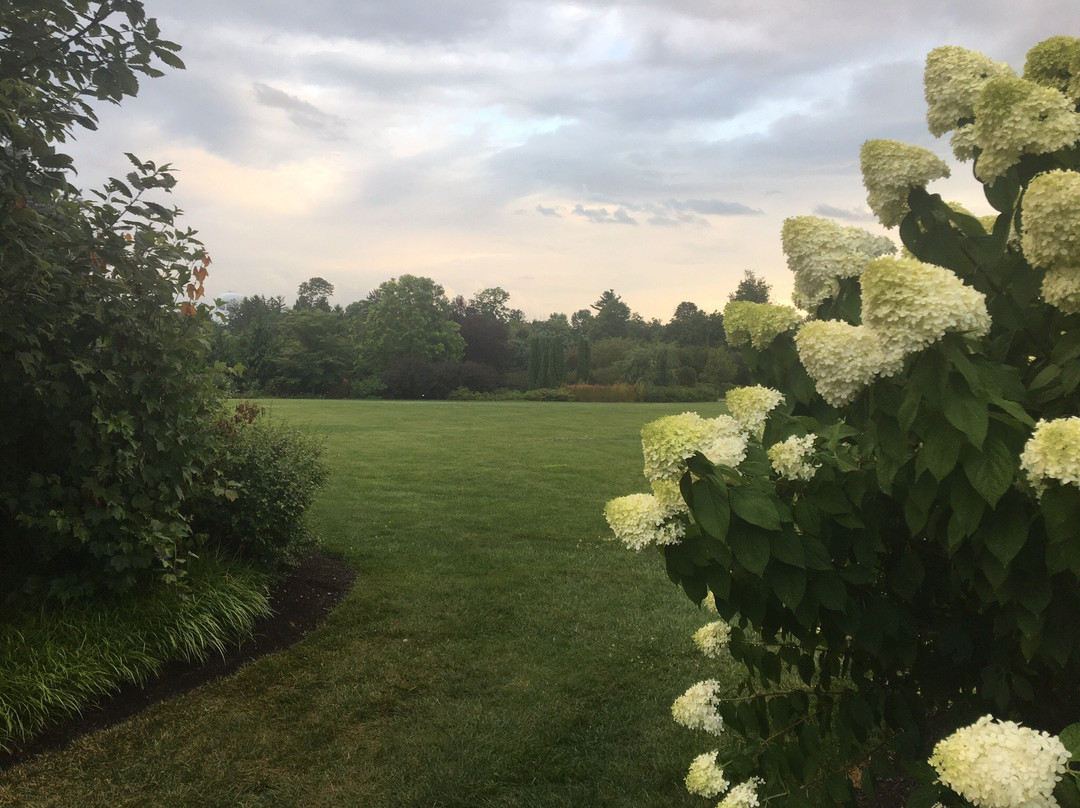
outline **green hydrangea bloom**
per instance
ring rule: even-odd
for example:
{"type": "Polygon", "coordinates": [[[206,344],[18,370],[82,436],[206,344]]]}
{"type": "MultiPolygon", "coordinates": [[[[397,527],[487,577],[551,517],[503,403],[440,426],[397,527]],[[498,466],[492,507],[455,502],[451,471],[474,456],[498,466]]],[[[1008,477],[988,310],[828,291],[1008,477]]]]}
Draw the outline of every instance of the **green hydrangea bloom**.
{"type": "Polygon", "coordinates": [[[726,791],[730,784],[724,775],[723,768],[717,764],[718,749],[699,756],[692,762],[684,781],[689,792],[693,794],[708,798],[716,797],[726,791]]]}
{"type": "Polygon", "coordinates": [[[1046,267],[1065,265],[1080,266],[1080,172],[1057,170],[1041,174],[1031,180],[1023,201],[1022,248],[1025,257],[1033,266],[1046,267]]]}
{"type": "Polygon", "coordinates": [[[1027,728],[1010,721],[999,722],[988,715],[981,718],[974,724],[960,729],[937,744],[928,762],[936,769],[941,782],[976,806],[988,808],[1021,808],[1025,806],[1057,806],[1052,790],[1065,772],[1070,753],[1057,737],[1027,728]]]}
{"type": "Polygon", "coordinates": [[[792,435],[784,441],[775,444],[766,451],[773,469],[779,477],[793,481],[809,481],[814,477],[821,463],[812,463],[814,447],[817,437],[815,433],[809,433],[803,437],[792,435]]]}
{"type": "Polygon", "coordinates": [[[724,307],[723,322],[727,342],[734,347],[748,343],[758,350],[766,349],[778,335],[794,328],[803,318],[794,307],[757,303],[746,301],[731,301],[724,307]]]}
{"type": "Polygon", "coordinates": [[[838,279],[858,276],[872,258],[896,252],[896,246],[888,237],[876,235],[857,227],[845,227],[825,218],[814,216],[797,216],[784,220],[781,236],[782,247],[794,277],[793,301],[802,309],[812,310],[823,301],[835,295],[838,289],[838,279]]]}
{"type": "Polygon", "coordinates": [[[866,141],[861,148],[860,158],[864,185],[868,192],[867,203],[883,225],[890,228],[899,225],[908,211],[907,197],[911,189],[924,186],[934,179],[949,177],[950,172],[946,163],[927,149],[893,140],[876,139],[866,141]]]}
{"type": "Polygon", "coordinates": [[[734,388],[728,391],[725,396],[725,403],[731,415],[747,433],[761,438],[768,413],[783,402],[785,398],[779,391],[759,385],[734,388]]]}
{"type": "Polygon", "coordinates": [[[1080,100],[1080,38],[1065,36],[1054,36],[1036,45],[1028,51],[1024,67],[1023,78],[1060,91],[1075,102],[1080,100]]]}
{"type": "Polygon", "coordinates": [[[800,329],[795,340],[801,362],[812,379],[819,394],[832,406],[839,407],[853,400],[857,393],[869,384],[885,365],[885,357],[878,333],[863,325],[857,326],[841,321],[816,320],[805,323],[800,329]]]}
{"type": "Polygon", "coordinates": [[[934,49],[927,55],[924,72],[924,93],[928,105],[927,120],[930,132],[938,137],[954,129],[963,121],[971,119],[974,115],[974,104],[984,84],[991,78],[998,76],[1015,76],[1013,69],[1006,63],[993,61],[980,52],[954,46],[943,46],[934,49]]]}
{"type": "Polygon", "coordinates": [[[630,549],[638,551],[652,544],[665,545],[678,543],[685,533],[685,527],[681,521],[668,521],[670,515],[668,511],[653,495],[640,493],[621,497],[609,501],[605,507],[605,517],[616,538],[630,549]]]}
{"type": "Polygon", "coordinates": [[[1080,313],[1080,266],[1054,266],[1047,271],[1044,277],[1041,291],[1043,297],[1046,302],[1064,312],[1072,314],[1080,313]]]}
{"type": "Polygon", "coordinates": [[[975,104],[974,138],[976,146],[981,150],[976,163],[975,174],[981,181],[991,184],[1017,162],[1023,154],[1043,154],[1073,145],[1080,137],[1080,119],[1071,100],[1059,91],[1022,78],[996,77],[985,84],[975,104]]]}
{"type": "Polygon", "coordinates": [[[1040,420],[1020,455],[1020,465],[1038,492],[1044,490],[1049,479],[1080,487],[1080,416],[1048,420],[1040,420]]]}
{"type": "Polygon", "coordinates": [[[939,340],[948,332],[969,333],[979,337],[989,332],[990,322],[983,294],[964,284],[951,270],[912,259],[884,257],[871,262],[860,279],[862,290],[862,323],[878,333],[885,360],[881,375],[890,375],[901,368],[904,356],[918,351],[939,340]]]}

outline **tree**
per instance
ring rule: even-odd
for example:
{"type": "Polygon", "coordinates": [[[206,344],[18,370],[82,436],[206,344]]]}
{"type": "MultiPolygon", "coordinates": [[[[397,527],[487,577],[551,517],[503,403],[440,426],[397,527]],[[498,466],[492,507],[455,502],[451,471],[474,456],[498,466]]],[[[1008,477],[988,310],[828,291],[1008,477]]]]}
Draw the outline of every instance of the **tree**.
{"type": "Polygon", "coordinates": [[[373,372],[381,373],[389,368],[396,359],[408,357],[459,361],[465,352],[465,342],[460,333],[460,326],[450,318],[451,307],[442,287],[430,279],[406,274],[381,284],[374,294],[363,321],[359,325],[359,350],[362,366],[373,372]]]}
{"type": "Polygon", "coordinates": [[[582,309],[573,313],[570,319],[571,328],[574,334],[580,337],[588,336],[591,330],[592,322],[594,318],[593,312],[588,309],[582,309]]]}
{"type": "Polygon", "coordinates": [[[334,293],[334,285],[320,277],[313,277],[301,283],[298,289],[297,298],[293,308],[299,310],[306,309],[317,309],[328,312],[330,311],[329,298],[334,293]]]}
{"type": "Polygon", "coordinates": [[[613,290],[608,290],[590,307],[596,312],[591,323],[589,337],[595,340],[611,337],[622,337],[627,335],[627,325],[631,315],[631,310],[613,290]]]}
{"type": "Polygon", "coordinates": [[[505,305],[511,294],[499,287],[492,287],[477,292],[468,304],[481,314],[488,316],[501,323],[510,322],[512,311],[505,305]]]}
{"type": "Polygon", "coordinates": [[[769,303],[771,286],[762,278],[757,277],[752,270],[748,269],[744,271],[744,277],[739,283],[735,291],[729,295],[729,300],[736,301],[747,301],[757,303],[769,303]]]}
{"type": "Polygon", "coordinates": [[[209,306],[196,306],[209,261],[191,230],[177,226],[177,212],[153,201],[153,192],[176,184],[169,168],[128,156],[134,168],[123,180],[110,180],[94,200],[82,199],[68,181],[72,160],[55,150],[78,126],[93,129],[96,121],[92,101],[118,102],[138,91],[137,75],[158,76],[154,61],[181,68],[176,45],[163,40],[137,0],[103,0],[80,3],[44,0],[0,4],[0,319],[0,522],[0,588],[43,583],[51,594],[73,597],[103,586],[121,590],[152,574],[174,581],[183,562],[190,532],[184,506],[213,455],[207,428],[218,407],[206,354],[210,339],[209,306]],[[190,300],[175,305],[186,286],[190,300]]]}

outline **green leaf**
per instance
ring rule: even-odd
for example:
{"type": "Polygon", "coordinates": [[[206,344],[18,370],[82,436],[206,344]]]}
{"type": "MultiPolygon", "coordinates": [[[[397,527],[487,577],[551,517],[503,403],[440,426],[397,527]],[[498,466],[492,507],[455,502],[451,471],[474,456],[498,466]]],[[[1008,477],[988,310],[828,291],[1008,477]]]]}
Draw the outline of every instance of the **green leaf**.
{"type": "Polygon", "coordinates": [[[1001,564],[1007,567],[1019,553],[1027,540],[1030,526],[1026,507],[1022,504],[1006,500],[1005,504],[996,510],[993,519],[988,520],[982,535],[988,548],[1001,564]]]}
{"type": "Polygon", "coordinates": [[[798,535],[792,531],[782,531],[772,534],[772,556],[780,561],[801,569],[806,567],[806,557],[803,545],[798,535]]]}
{"type": "Polygon", "coordinates": [[[1074,762],[1080,763],[1080,723],[1073,723],[1064,728],[1058,735],[1060,741],[1071,754],[1074,762]]]}
{"type": "Polygon", "coordinates": [[[959,458],[963,437],[963,433],[941,421],[935,421],[929,425],[923,438],[923,443],[919,450],[917,462],[928,470],[939,481],[944,480],[955,466],[959,458]]]}
{"type": "Polygon", "coordinates": [[[692,511],[695,519],[704,531],[715,538],[722,539],[727,535],[730,517],[730,509],[728,501],[726,488],[712,479],[707,478],[693,482],[692,493],[692,511]]]}
{"type": "Polygon", "coordinates": [[[805,571],[783,563],[778,563],[770,566],[766,577],[770,585],[783,604],[792,611],[796,610],[801,602],[805,593],[807,583],[805,571]]]}
{"type": "MultiPolygon", "coordinates": [[[[1076,780],[1072,777],[1063,777],[1055,786],[1053,794],[1061,808],[1080,808],[1080,789],[1077,784],[1076,780]]],[[[1073,755],[1074,760],[1078,757],[1077,752],[1065,742],[1062,736],[1058,736],[1073,755]]],[[[1066,731],[1078,725],[1074,724],[1067,728],[1066,731]]]]}
{"type": "Polygon", "coordinates": [[[752,485],[744,485],[730,488],[730,505],[735,514],[748,523],[773,531],[780,530],[780,519],[776,500],[759,487],[752,485]]]}
{"type": "Polygon", "coordinates": [[[986,404],[972,396],[970,392],[961,390],[959,385],[950,385],[950,392],[945,400],[943,409],[946,419],[955,427],[965,433],[974,446],[980,447],[985,439],[988,427],[989,419],[986,404]]]}
{"type": "Polygon", "coordinates": [[[840,577],[834,574],[814,577],[812,588],[813,593],[819,604],[824,608],[839,612],[846,612],[848,596],[846,587],[840,577]]]}
{"type": "Polygon", "coordinates": [[[740,529],[729,533],[728,541],[736,559],[742,566],[755,575],[759,576],[763,574],[771,556],[769,534],[754,530],[740,529]]]}
{"type": "Polygon", "coordinates": [[[1019,459],[1003,442],[996,438],[990,437],[984,443],[981,451],[966,452],[963,461],[964,471],[968,479],[983,498],[992,508],[1012,485],[1019,465],[1019,459]]]}
{"type": "Polygon", "coordinates": [[[1045,520],[1047,533],[1051,542],[1080,542],[1080,490],[1074,486],[1053,484],[1042,494],[1039,505],[1045,520]]]}

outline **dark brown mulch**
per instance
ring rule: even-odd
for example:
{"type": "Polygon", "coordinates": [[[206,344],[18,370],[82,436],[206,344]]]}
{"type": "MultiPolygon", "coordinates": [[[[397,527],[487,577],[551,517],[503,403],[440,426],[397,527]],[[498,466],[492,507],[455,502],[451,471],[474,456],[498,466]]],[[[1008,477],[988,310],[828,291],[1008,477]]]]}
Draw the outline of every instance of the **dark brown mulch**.
{"type": "Polygon", "coordinates": [[[123,685],[112,698],[50,729],[11,752],[0,753],[0,771],[43,752],[63,747],[84,734],[112,726],[150,706],[232,673],[246,662],[291,646],[320,624],[349,591],[356,577],[356,571],[342,560],[319,553],[313,553],[292,569],[270,592],[271,616],[258,620],[253,628],[253,636],[242,644],[226,647],[225,655],[214,652],[203,662],[172,662],[163,666],[158,676],[143,686],[123,685]]]}

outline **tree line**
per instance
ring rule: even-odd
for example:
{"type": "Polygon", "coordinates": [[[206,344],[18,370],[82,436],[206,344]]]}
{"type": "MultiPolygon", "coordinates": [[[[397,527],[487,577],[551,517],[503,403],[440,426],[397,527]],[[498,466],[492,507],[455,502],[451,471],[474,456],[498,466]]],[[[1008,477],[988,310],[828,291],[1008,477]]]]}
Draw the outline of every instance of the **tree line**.
{"type": "MultiPolygon", "coordinates": [[[[234,394],[335,397],[445,398],[454,391],[539,390],[570,384],[625,384],[664,387],[703,388],[716,392],[737,380],[744,371],[725,341],[722,312],[708,312],[688,300],[679,304],[668,322],[645,318],[631,310],[614,290],[605,290],[594,303],[571,314],[553,313],[545,320],[527,320],[522,312],[509,306],[510,293],[499,287],[484,288],[470,297],[448,298],[442,286],[429,278],[406,274],[386,281],[360,301],[331,306],[334,285],[318,276],[301,283],[292,307],[280,296],[253,295],[224,307],[211,352],[212,359],[234,368],[234,394]]],[[[769,285],[748,269],[730,299],[769,302],[769,285]]]]}

